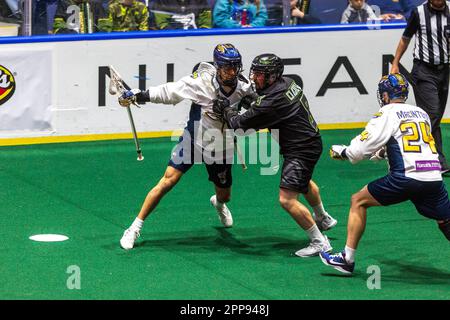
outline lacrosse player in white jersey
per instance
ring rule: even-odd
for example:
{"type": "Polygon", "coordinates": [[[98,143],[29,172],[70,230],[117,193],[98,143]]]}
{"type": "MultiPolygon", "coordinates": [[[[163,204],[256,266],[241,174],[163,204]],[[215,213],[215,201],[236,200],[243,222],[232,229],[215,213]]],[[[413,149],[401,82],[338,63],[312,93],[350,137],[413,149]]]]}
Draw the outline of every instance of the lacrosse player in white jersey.
{"type": "Polygon", "coordinates": [[[408,96],[408,82],[402,74],[395,73],[382,77],[378,85],[378,96],[381,108],[368,123],[364,131],[358,136],[352,140],[349,146],[341,145],[333,145],[330,151],[331,157],[335,159],[347,159],[353,164],[368,158],[372,160],[387,158],[389,163],[389,172],[386,176],[371,182],[358,192],[352,196],[348,222],[346,247],[341,253],[333,254],[321,252],[320,257],[325,264],[347,274],[352,274],[355,265],[354,261],[356,249],[365,229],[367,209],[374,206],[386,206],[403,202],[409,200],[414,204],[418,212],[428,218],[436,220],[440,229],[450,242],[450,201],[440,172],[441,168],[435,143],[431,133],[430,119],[427,113],[420,108],[405,103],[408,96]]]}
{"type": "Polygon", "coordinates": [[[230,200],[232,180],[231,172],[234,150],[234,138],[231,133],[223,134],[226,127],[222,119],[218,118],[212,110],[213,103],[220,97],[225,97],[230,100],[231,104],[237,107],[242,98],[253,93],[249,80],[241,74],[242,70],[242,57],[238,50],[231,44],[218,44],[214,50],[214,64],[201,62],[195,69],[192,75],[185,76],[178,81],[152,87],[145,91],[134,89],[128,91],[119,97],[119,103],[123,106],[129,106],[132,102],[143,103],[148,102],[174,105],[186,99],[191,100],[192,104],[187,125],[173,152],[164,175],[155,186],[151,189],[146,197],[138,215],[132,224],[124,233],[120,241],[121,247],[127,250],[132,249],[147,216],[153,211],[165,194],[175,186],[183,175],[196,163],[205,163],[210,180],[215,186],[215,194],[210,198],[210,202],[215,208],[224,227],[232,227],[233,219],[230,211],[225,203],[230,200]]]}

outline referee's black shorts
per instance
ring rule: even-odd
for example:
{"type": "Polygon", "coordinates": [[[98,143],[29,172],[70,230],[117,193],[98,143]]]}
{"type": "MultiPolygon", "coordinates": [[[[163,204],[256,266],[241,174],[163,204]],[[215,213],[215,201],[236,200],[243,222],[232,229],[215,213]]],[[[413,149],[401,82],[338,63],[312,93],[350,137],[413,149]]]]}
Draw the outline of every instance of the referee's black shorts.
{"type": "Polygon", "coordinates": [[[293,156],[285,155],[282,169],[280,187],[286,189],[300,193],[305,194],[308,192],[308,187],[313,174],[314,168],[320,158],[322,151],[322,143],[320,139],[316,141],[312,147],[305,148],[305,154],[293,156]]]}

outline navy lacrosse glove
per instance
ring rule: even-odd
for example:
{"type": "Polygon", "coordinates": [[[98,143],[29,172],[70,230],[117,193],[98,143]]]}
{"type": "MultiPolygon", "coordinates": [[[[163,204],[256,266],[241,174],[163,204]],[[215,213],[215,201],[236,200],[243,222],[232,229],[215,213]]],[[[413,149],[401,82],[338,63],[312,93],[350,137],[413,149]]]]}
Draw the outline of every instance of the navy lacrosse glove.
{"type": "Polygon", "coordinates": [[[123,93],[118,99],[119,100],[119,104],[124,107],[128,107],[133,103],[143,104],[150,101],[149,97],[149,93],[147,89],[147,91],[142,91],[139,89],[131,89],[133,90],[128,90],[123,93]]]}
{"type": "Polygon", "coordinates": [[[133,103],[136,101],[136,95],[142,91],[139,89],[131,89],[133,90],[128,90],[123,93],[123,94],[119,96],[118,101],[120,105],[124,107],[128,107],[133,103]]]}
{"type": "Polygon", "coordinates": [[[229,108],[230,106],[230,102],[227,98],[223,97],[218,97],[217,99],[213,100],[213,111],[216,115],[217,116],[222,119],[225,109],[229,108]]]}
{"type": "Polygon", "coordinates": [[[347,146],[343,145],[332,145],[331,149],[330,150],[330,157],[333,159],[339,160],[343,160],[348,159],[347,155],[346,154],[346,150],[347,146]]]}
{"type": "Polygon", "coordinates": [[[258,97],[259,96],[255,93],[253,94],[247,95],[242,98],[238,105],[238,108],[239,112],[243,107],[243,109],[248,110],[258,97]]]}

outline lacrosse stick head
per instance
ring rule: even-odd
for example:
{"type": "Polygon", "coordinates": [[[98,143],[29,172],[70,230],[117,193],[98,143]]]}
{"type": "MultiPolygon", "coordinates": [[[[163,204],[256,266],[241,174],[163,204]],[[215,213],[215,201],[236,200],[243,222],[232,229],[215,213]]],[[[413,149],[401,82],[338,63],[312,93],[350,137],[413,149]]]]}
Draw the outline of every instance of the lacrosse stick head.
{"type": "Polygon", "coordinates": [[[109,66],[110,75],[109,92],[112,96],[118,93],[121,94],[126,91],[126,90],[122,82],[122,79],[113,66],[109,66]]]}
{"type": "Polygon", "coordinates": [[[109,92],[112,96],[113,95],[117,94],[117,89],[112,80],[113,79],[110,79],[109,86],[109,92]]]}

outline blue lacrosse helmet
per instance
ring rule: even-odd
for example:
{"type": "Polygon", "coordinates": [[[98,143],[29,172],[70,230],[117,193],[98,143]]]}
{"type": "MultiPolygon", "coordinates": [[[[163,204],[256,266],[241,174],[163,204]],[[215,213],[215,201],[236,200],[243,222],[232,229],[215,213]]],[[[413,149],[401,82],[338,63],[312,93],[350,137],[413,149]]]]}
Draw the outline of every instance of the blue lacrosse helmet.
{"type": "Polygon", "coordinates": [[[403,99],[405,102],[408,97],[409,89],[409,84],[406,78],[403,74],[397,73],[386,75],[381,78],[378,84],[378,98],[380,105],[384,105],[383,98],[383,94],[385,91],[388,95],[390,100],[397,99],[403,99]]]}
{"type": "Polygon", "coordinates": [[[224,85],[230,86],[234,86],[237,82],[237,78],[242,69],[242,56],[234,45],[230,44],[219,44],[215,47],[213,57],[214,55],[214,64],[217,69],[225,67],[230,67],[235,68],[236,72],[236,76],[232,79],[223,80],[219,79],[224,85]]]}

